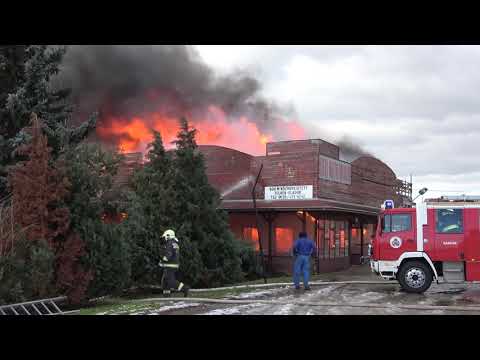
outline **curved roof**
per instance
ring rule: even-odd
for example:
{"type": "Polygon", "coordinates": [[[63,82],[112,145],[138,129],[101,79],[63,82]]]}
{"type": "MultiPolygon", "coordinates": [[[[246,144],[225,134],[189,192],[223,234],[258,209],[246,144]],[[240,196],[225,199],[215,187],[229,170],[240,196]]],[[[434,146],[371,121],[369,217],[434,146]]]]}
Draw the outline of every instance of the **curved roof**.
{"type": "Polygon", "coordinates": [[[392,178],[396,179],[396,175],[395,173],[387,164],[375,157],[367,155],[363,155],[351,162],[351,166],[355,166],[363,168],[368,168],[379,167],[384,169],[386,173],[388,173],[392,178]]]}

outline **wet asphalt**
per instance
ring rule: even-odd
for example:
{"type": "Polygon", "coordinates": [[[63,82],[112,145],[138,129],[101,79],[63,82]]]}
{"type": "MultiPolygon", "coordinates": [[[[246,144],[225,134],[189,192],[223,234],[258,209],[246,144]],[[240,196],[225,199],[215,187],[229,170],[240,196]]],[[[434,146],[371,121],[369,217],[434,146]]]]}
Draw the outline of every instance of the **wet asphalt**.
{"type": "MultiPolygon", "coordinates": [[[[480,284],[465,283],[459,284],[433,284],[428,291],[422,294],[412,294],[403,292],[395,281],[385,281],[385,284],[340,284],[312,286],[312,291],[296,290],[292,287],[253,291],[236,297],[226,297],[232,299],[238,298],[247,299],[278,300],[288,302],[284,304],[231,304],[227,305],[215,304],[204,304],[185,307],[168,311],[163,311],[158,314],[179,315],[403,315],[480,315],[480,284]],[[455,311],[442,309],[424,310],[398,308],[396,305],[445,306],[477,307],[471,311],[455,311]],[[289,303],[290,301],[303,302],[346,304],[375,304],[384,305],[388,307],[372,308],[362,308],[338,306],[318,306],[300,305],[289,303]]],[[[324,275],[321,280],[330,281],[367,280],[380,281],[378,277],[371,273],[368,266],[356,266],[346,271],[324,275]]]]}

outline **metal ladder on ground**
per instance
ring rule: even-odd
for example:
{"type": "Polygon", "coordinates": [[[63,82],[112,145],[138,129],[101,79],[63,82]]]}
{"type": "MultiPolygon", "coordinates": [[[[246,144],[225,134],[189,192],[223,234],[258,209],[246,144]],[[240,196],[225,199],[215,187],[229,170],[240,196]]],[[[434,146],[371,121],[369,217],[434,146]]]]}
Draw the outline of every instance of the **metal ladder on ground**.
{"type": "Polygon", "coordinates": [[[27,302],[20,303],[0,306],[0,315],[63,315],[73,313],[78,311],[69,311],[65,312],[60,309],[57,304],[65,301],[67,297],[55,297],[57,298],[44,299],[27,302]]]}

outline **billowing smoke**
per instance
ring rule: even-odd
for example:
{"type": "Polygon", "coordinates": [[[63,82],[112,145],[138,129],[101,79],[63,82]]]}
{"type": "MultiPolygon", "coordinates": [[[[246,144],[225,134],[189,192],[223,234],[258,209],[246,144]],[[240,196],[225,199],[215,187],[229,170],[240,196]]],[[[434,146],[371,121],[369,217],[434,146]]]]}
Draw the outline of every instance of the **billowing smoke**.
{"type": "MultiPolygon", "coordinates": [[[[257,155],[265,154],[265,142],[271,141],[303,139],[307,137],[314,138],[320,136],[309,131],[307,135],[303,127],[296,120],[295,109],[291,106],[284,106],[261,96],[262,85],[256,77],[245,71],[238,71],[221,76],[205,63],[193,47],[181,45],[69,45],[58,80],[59,86],[71,88],[75,106],[74,121],[83,120],[96,110],[100,115],[96,133],[103,143],[111,144],[128,152],[143,151],[151,138],[150,128],[160,131],[166,144],[174,138],[177,130],[176,123],[179,117],[186,116],[200,131],[197,139],[198,143],[226,146],[257,155]]],[[[339,143],[343,157],[348,161],[366,153],[357,145],[345,136],[339,143]]]]}
{"type": "Polygon", "coordinates": [[[339,146],[340,150],[340,159],[344,161],[351,162],[357,158],[361,156],[373,156],[369,152],[365,151],[359,143],[354,141],[353,139],[346,135],[341,138],[335,142],[339,146]]]}
{"type": "Polygon", "coordinates": [[[193,117],[203,116],[207,107],[213,105],[219,108],[233,119],[239,116],[246,116],[257,124],[259,129],[267,131],[278,116],[291,115],[292,109],[283,108],[272,102],[265,99],[260,95],[261,83],[251,74],[240,71],[221,77],[202,61],[195,49],[189,46],[177,45],[154,46],[140,45],[79,45],[70,46],[65,58],[60,78],[62,84],[72,88],[74,101],[76,105],[76,117],[83,117],[98,109],[101,121],[108,121],[107,117],[122,117],[126,118],[160,110],[164,115],[177,118],[183,115],[193,117]]]}

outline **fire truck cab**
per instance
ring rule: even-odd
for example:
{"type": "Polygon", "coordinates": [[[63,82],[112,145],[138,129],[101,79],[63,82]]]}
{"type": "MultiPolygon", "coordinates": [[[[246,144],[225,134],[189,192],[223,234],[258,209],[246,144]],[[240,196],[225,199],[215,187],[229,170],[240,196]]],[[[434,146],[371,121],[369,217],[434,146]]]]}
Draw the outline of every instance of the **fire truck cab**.
{"type": "Polygon", "coordinates": [[[435,199],[430,199],[417,203],[415,207],[409,208],[394,208],[393,201],[387,200],[383,205],[378,220],[377,230],[370,249],[370,264],[372,271],[385,279],[392,280],[397,280],[405,291],[415,293],[424,293],[431,285],[432,281],[443,282],[451,282],[480,281],[480,196],[451,196],[435,199]]]}

